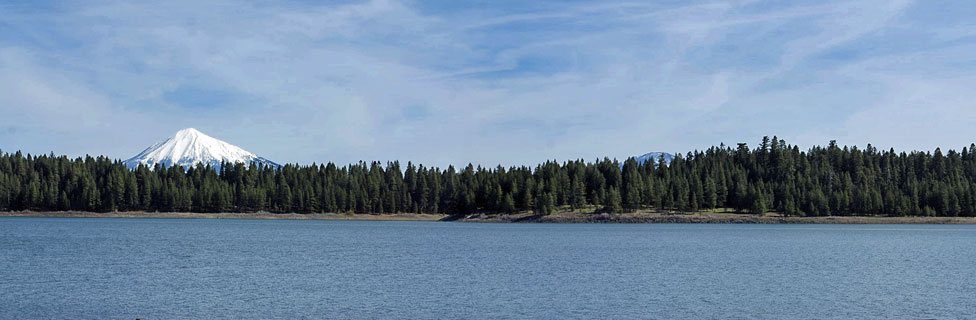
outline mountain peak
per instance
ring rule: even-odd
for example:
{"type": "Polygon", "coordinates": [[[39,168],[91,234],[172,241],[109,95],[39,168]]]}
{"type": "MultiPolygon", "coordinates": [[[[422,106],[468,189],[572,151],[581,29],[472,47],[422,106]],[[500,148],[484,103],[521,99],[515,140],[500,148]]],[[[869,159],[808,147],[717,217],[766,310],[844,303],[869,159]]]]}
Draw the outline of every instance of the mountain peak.
{"type": "Polygon", "coordinates": [[[659,160],[663,157],[664,161],[665,161],[665,165],[669,165],[674,158],[674,154],[663,152],[649,152],[639,156],[635,157],[635,160],[640,164],[650,161],[656,166],[659,160]]]}
{"type": "Polygon", "coordinates": [[[220,167],[222,162],[235,163],[256,163],[260,165],[269,165],[275,167],[280,166],[275,163],[231,144],[209,136],[193,128],[187,128],[178,131],[171,137],[146,149],[136,156],[125,161],[126,165],[130,168],[136,168],[140,163],[152,167],[156,163],[167,166],[179,165],[185,168],[192,167],[199,163],[216,168],[220,167]]]}
{"type": "Polygon", "coordinates": [[[177,133],[173,136],[199,136],[201,135],[206,136],[206,135],[194,128],[186,128],[175,132],[177,133]]]}

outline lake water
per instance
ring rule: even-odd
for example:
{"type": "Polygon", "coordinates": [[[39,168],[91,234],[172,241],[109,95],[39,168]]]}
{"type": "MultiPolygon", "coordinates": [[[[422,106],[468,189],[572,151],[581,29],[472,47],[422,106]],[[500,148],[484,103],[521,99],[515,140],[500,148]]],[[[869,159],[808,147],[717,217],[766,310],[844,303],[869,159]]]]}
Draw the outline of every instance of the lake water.
{"type": "Polygon", "coordinates": [[[940,225],[690,225],[490,224],[421,222],[44,218],[0,218],[0,318],[117,318],[122,319],[223,318],[639,318],[976,318],[976,226],[940,225]]]}

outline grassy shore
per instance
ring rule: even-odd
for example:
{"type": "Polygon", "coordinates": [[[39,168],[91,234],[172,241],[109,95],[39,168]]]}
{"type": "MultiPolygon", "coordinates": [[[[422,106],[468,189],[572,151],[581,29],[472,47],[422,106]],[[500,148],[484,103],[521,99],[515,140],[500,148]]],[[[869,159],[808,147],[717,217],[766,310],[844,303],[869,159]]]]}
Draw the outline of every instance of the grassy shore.
{"type": "Polygon", "coordinates": [[[461,216],[451,216],[439,214],[347,214],[325,213],[314,214],[278,213],[199,213],[177,212],[111,212],[105,213],[69,211],[61,212],[16,211],[18,212],[0,212],[0,217],[73,217],[96,218],[185,218],[208,219],[278,219],[301,220],[364,220],[387,221],[443,221],[505,223],[711,223],[744,224],[976,224],[976,217],[885,217],[867,216],[787,217],[776,214],[757,215],[726,212],[673,213],[645,212],[614,214],[608,214],[573,212],[561,212],[543,216],[529,213],[489,215],[483,214],[476,214],[461,216]]]}

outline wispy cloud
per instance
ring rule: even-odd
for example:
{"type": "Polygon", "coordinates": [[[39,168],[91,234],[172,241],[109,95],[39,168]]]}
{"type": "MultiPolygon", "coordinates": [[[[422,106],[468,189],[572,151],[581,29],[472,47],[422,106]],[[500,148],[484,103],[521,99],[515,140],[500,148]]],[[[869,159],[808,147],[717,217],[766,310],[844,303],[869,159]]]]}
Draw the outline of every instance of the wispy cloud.
{"type": "Polygon", "coordinates": [[[976,6],[967,2],[850,1],[705,1],[670,4],[639,2],[537,2],[490,6],[375,0],[340,4],[208,2],[178,1],[155,3],[107,1],[50,5],[0,5],[0,114],[0,149],[77,154],[92,153],[124,158],[180,128],[192,126],[279,162],[309,162],[402,159],[440,165],[474,162],[488,165],[533,163],[547,159],[622,157],[654,150],[685,151],[720,143],[749,142],[770,133],[805,145],[837,139],[845,143],[887,145],[902,148],[958,147],[972,140],[949,129],[976,118],[972,50],[976,43],[976,25],[968,19],[976,6]],[[932,15],[950,5],[953,15],[932,15]]]}

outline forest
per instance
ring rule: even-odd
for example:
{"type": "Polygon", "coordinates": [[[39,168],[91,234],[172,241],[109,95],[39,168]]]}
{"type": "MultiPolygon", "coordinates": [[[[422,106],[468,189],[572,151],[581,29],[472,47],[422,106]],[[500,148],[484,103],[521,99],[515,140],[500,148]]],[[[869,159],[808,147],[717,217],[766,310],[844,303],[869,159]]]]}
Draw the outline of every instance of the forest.
{"type": "Polygon", "coordinates": [[[755,149],[742,142],[735,147],[721,145],[677,156],[670,164],[660,161],[639,163],[633,158],[620,162],[606,158],[590,162],[582,160],[545,162],[534,167],[525,166],[488,168],[470,165],[443,169],[414,164],[361,162],[340,167],[333,163],[274,167],[227,163],[216,169],[200,165],[187,169],[179,166],[126,168],[122,162],[101,156],[80,158],[0,152],[0,211],[87,211],[337,213],[359,213],[380,214],[401,213],[488,214],[526,212],[541,215],[562,211],[578,211],[586,213],[612,213],[642,211],[689,212],[718,209],[757,214],[773,212],[789,216],[870,215],[893,216],[976,216],[976,144],[957,151],[910,152],[880,151],[868,144],[865,148],[840,147],[834,142],[804,150],[776,138],[764,137],[755,149]]]}

